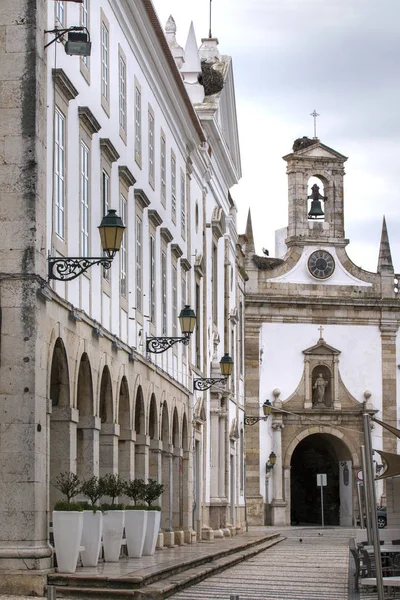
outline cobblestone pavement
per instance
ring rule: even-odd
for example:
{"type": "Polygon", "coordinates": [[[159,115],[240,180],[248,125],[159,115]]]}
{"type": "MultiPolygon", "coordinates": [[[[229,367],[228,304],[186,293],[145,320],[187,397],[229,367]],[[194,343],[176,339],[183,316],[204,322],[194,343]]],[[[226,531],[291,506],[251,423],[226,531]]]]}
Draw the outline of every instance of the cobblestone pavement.
{"type": "Polygon", "coordinates": [[[279,529],[286,540],[250,559],[177,594],[171,596],[169,600],[229,600],[231,595],[238,595],[240,600],[348,600],[349,546],[349,538],[355,535],[354,529],[334,528],[330,529],[304,528],[291,527],[279,529]]]}

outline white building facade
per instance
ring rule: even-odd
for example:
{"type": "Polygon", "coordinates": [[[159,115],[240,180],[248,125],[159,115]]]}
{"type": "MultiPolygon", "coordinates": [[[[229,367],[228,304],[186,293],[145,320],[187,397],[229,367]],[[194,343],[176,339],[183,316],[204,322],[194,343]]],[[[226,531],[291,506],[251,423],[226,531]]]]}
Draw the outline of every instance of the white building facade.
{"type": "Polygon", "coordinates": [[[73,471],[81,478],[117,472],[124,478],[155,479],[163,484],[160,545],[170,546],[237,534],[244,525],[244,281],[236,229],[236,208],[229,191],[241,176],[231,58],[219,55],[217,39],[204,39],[199,51],[192,27],[184,51],[177,43],[172,18],[164,35],[150,0],[86,0],[82,3],[38,0],[26,9],[29,27],[16,30],[17,10],[10,1],[2,18],[7,37],[0,76],[10,88],[22,90],[22,102],[8,98],[9,110],[22,125],[16,128],[15,143],[21,155],[10,152],[8,175],[0,178],[2,222],[0,298],[2,319],[0,382],[5,403],[1,424],[13,439],[5,437],[2,480],[12,486],[2,492],[1,515],[6,541],[0,543],[0,570],[26,572],[20,590],[42,590],[43,574],[51,565],[48,532],[50,512],[58,496],[52,482],[60,472],[73,471]],[[120,249],[108,270],[98,263],[70,281],[47,279],[47,257],[103,257],[97,227],[110,208],[116,211],[126,227],[120,249]],[[43,31],[77,26],[89,29],[92,46],[89,57],[69,56],[60,41],[43,48],[55,35],[43,31]],[[151,337],[180,337],[178,314],[186,304],[194,309],[198,322],[187,346],[179,342],[161,354],[150,353],[147,343],[151,337]],[[194,379],[221,378],[218,361],[228,353],[234,362],[233,376],[206,389],[194,390],[194,379]],[[216,73],[217,87],[199,83],[205,63],[216,73]],[[30,158],[29,185],[17,185],[24,176],[30,158]],[[13,35],[21,35],[25,43],[13,46],[13,35]],[[13,500],[12,509],[6,501],[7,493],[13,500]]]}

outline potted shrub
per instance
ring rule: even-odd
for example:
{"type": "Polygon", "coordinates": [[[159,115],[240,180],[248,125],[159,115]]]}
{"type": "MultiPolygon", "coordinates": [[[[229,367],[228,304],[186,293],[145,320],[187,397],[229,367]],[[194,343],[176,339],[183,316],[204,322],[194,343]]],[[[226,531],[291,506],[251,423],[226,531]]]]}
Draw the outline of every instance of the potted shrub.
{"type": "Polygon", "coordinates": [[[100,478],[100,484],[102,487],[103,495],[111,498],[111,503],[100,505],[103,512],[103,542],[104,558],[106,562],[118,562],[120,555],[124,526],[124,521],[125,513],[123,504],[116,504],[116,498],[120,496],[124,493],[125,483],[123,479],[117,474],[106,474],[100,478]]]}
{"type": "Polygon", "coordinates": [[[66,497],[66,501],[62,501],[56,502],[53,512],[53,532],[58,571],[65,573],[74,573],[76,569],[81,541],[83,522],[82,506],[78,503],[70,501],[80,492],[80,483],[77,475],[71,472],[62,472],[59,476],[55,478],[53,485],[66,497]]]}
{"type": "Polygon", "coordinates": [[[142,555],[147,523],[147,507],[139,504],[138,501],[143,500],[143,496],[146,484],[142,479],[135,479],[127,482],[125,486],[125,495],[129,497],[134,503],[134,505],[127,505],[125,515],[125,531],[127,543],[128,556],[140,558],[142,555]]]}
{"type": "Polygon", "coordinates": [[[158,499],[165,487],[154,480],[149,480],[144,489],[143,496],[142,496],[147,506],[148,515],[147,516],[147,523],[146,534],[143,549],[143,555],[150,555],[154,554],[160,525],[161,515],[161,508],[152,506],[153,502],[158,499]]]}
{"type": "Polygon", "coordinates": [[[81,557],[83,566],[96,566],[98,562],[103,528],[103,513],[96,504],[104,494],[102,481],[96,476],[93,476],[82,483],[80,490],[83,495],[89,499],[89,503],[85,503],[83,514],[82,544],[86,550],[81,552],[81,557]]]}

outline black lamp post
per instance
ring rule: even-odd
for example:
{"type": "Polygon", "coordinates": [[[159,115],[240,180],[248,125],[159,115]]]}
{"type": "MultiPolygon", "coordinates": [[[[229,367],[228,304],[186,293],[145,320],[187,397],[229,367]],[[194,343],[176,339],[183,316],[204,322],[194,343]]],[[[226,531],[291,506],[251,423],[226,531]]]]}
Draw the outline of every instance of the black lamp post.
{"type": "Polygon", "coordinates": [[[220,362],[220,369],[223,377],[219,378],[196,378],[193,380],[194,386],[194,390],[200,391],[204,391],[209,389],[213,385],[217,383],[226,383],[228,377],[232,374],[233,370],[233,361],[229,354],[225,353],[220,362]]]}
{"type": "Polygon", "coordinates": [[[263,409],[263,415],[265,416],[246,416],[245,414],[244,420],[244,424],[250,426],[254,425],[260,421],[266,421],[271,412],[272,408],[271,402],[267,399],[264,403],[262,407],[263,409]]]}
{"type": "Polygon", "coordinates": [[[105,255],[101,257],[48,257],[48,280],[53,279],[63,281],[69,281],[74,279],[86,271],[95,264],[101,264],[105,269],[109,269],[115,255],[120,249],[123,235],[125,227],[121,219],[116,213],[115,209],[109,209],[107,215],[103,217],[99,229],[101,242],[105,255]]]}
{"type": "Polygon", "coordinates": [[[183,334],[183,337],[154,337],[146,338],[146,352],[151,353],[160,354],[167,350],[177,343],[180,342],[187,346],[190,340],[190,336],[194,330],[196,322],[196,315],[189,305],[186,305],[182,310],[178,318],[180,323],[181,330],[183,334]]]}

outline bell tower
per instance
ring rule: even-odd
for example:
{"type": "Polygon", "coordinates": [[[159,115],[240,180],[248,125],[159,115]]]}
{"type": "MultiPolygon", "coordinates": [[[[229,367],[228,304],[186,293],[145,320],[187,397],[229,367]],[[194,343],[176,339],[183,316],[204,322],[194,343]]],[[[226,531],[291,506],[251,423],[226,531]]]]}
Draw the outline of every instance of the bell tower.
{"type": "Polygon", "coordinates": [[[321,243],[339,246],[345,246],[349,241],[345,239],[344,224],[344,194],[343,190],[344,164],[348,158],[321,143],[318,138],[311,139],[304,137],[296,140],[293,145],[293,152],[283,157],[287,163],[289,206],[287,246],[321,243]],[[315,182],[310,191],[308,187],[311,178],[319,180],[320,184],[315,182]]]}

